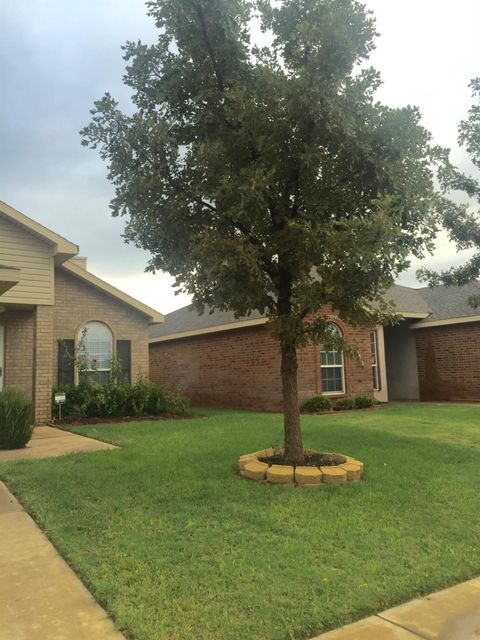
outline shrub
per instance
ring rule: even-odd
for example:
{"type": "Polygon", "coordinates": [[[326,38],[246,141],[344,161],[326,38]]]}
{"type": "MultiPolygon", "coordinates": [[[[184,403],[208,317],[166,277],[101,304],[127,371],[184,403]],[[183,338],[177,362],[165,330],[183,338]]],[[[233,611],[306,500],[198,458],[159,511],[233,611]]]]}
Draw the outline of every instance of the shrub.
{"type": "Polygon", "coordinates": [[[33,406],[23,393],[9,389],[5,389],[0,395],[0,449],[15,449],[23,447],[27,444],[31,437],[33,428],[33,406]]]}
{"type": "Polygon", "coordinates": [[[178,392],[166,391],[166,413],[173,415],[184,415],[186,412],[186,410],[190,405],[189,399],[184,395],[178,392]]]}
{"type": "Polygon", "coordinates": [[[305,413],[309,413],[326,412],[332,410],[332,404],[329,398],[325,396],[314,396],[306,401],[302,406],[301,410],[305,413]]]}
{"type": "Polygon", "coordinates": [[[64,385],[53,389],[52,398],[53,415],[58,415],[58,407],[54,403],[54,394],[60,392],[66,394],[66,402],[62,406],[62,418],[73,420],[88,418],[116,417],[166,414],[183,415],[189,404],[188,399],[182,395],[157,386],[145,379],[140,379],[133,385],[110,382],[103,386],[89,379],[85,379],[78,386],[70,385],[64,385]]]}
{"type": "Polygon", "coordinates": [[[352,398],[346,397],[338,400],[336,402],[334,406],[334,410],[342,411],[343,410],[350,410],[354,409],[355,405],[355,400],[352,398]]]}
{"type": "Polygon", "coordinates": [[[354,400],[355,404],[355,408],[358,409],[367,408],[372,406],[376,403],[373,397],[368,395],[357,395],[354,400]]]}

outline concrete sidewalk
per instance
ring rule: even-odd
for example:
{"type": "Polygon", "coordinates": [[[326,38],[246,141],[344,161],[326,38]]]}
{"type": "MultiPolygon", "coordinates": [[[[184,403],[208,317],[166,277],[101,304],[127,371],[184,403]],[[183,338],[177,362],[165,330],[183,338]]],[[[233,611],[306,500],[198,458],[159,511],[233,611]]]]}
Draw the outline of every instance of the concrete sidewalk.
{"type": "Polygon", "coordinates": [[[117,631],[105,612],[95,601],[76,575],[59,555],[49,541],[6,488],[0,481],[0,640],[125,640],[123,635],[117,631]]]}
{"type": "Polygon", "coordinates": [[[49,426],[43,426],[34,428],[32,438],[25,448],[12,450],[4,450],[0,451],[0,462],[15,460],[51,457],[72,453],[102,450],[117,449],[114,445],[49,426]]]}
{"type": "Polygon", "coordinates": [[[316,637],[313,640],[480,640],[480,577],[436,593],[406,603],[355,623],[316,637]]]}

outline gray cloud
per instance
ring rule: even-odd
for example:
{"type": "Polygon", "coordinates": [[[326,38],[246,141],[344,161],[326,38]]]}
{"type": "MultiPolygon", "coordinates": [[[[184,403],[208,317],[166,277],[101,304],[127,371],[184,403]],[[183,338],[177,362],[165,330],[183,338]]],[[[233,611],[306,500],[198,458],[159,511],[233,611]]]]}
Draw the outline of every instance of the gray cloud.
{"type": "MultiPolygon", "coordinates": [[[[148,258],[145,252],[124,245],[121,236],[124,222],[111,218],[108,205],[113,190],[106,180],[106,169],[96,153],[81,147],[79,131],[89,120],[89,111],[94,101],[108,91],[128,109],[128,90],[121,84],[124,67],[120,47],[127,40],[154,41],[156,30],[141,1],[130,0],[2,0],[0,7],[1,40],[0,44],[0,198],[80,245],[82,253],[88,254],[92,270],[134,293],[136,281],[140,298],[164,311],[179,307],[186,300],[173,297],[170,278],[142,274],[148,258]]],[[[468,157],[456,147],[456,127],[467,111],[471,99],[467,85],[470,78],[480,74],[480,40],[478,36],[480,21],[480,4],[469,0],[368,0],[367,4],[376,14],[380,38],[371,62],[382,72],[385,83],[378,97],[391,105],[417,104],[421,109],[425,126],[433,131],[435,141],[453,148],[455,160],[463,167],[469,167],[468,157]]],[[[442,239],[437,254],[427,262],[433,266],[444,265],[459,259],[454,248],[442,239]]],[[[413,283],[411,270],[404,277],[413,283]]]]}

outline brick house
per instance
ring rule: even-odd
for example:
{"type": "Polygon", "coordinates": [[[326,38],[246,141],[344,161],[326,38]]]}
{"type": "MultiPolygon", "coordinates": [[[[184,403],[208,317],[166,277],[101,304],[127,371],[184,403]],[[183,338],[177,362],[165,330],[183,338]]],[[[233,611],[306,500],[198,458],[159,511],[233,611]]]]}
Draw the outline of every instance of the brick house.
{"type": "Polygon", "coordinates": [[[22,390],[34,403],[36,422],[43,422],[51,417],[51,388],[58,383],[74,383],[78,381],[73,355],[82,335],[82,346],[87,364],[98,377],[108,379],[113,355],[118,356],[124,380],[134,380],[138,373],[148,376],[149,369],[148,342],[148,326],[163,322],[161,314],[124,293],[87,271],[86,259],[78,256],[78,246],[70,242],[4,203],[0,201],[0,391],[5,387],[22,390]]]}
{"type": "MultiPolygon", "coordinates": [[[[476,283],[465,287],[443,287],[415,289],[396,285],[388,291],[386,298],[394,303],[401,319],[397,325],[388,327],[353,327],[345,324],[328,309],[321,310],[331,321],[333,330],[340,331],[346,339],[357,341],[363,365],[335,351],[327,352],[320,346],[311,345],[299,351],[299,398],[301,402],[314,395],[325,394],[333,399],[364,393],[373,395],[381,402],[392,400],[480,400],[480,318],[468,303],[469,296],[480,294],[480,287],[476,283]]],[[[265,318],[253,313],[249,318],[235,319],[231,313],[216,312],[199,315],[189,305],[165,316],[165,323],[150,328],[150,377],[156,383],[185,392],[195,404],[202,406],[229,407],[263,410],[282,410],[279,346],[265,327],[265,318]]]]}

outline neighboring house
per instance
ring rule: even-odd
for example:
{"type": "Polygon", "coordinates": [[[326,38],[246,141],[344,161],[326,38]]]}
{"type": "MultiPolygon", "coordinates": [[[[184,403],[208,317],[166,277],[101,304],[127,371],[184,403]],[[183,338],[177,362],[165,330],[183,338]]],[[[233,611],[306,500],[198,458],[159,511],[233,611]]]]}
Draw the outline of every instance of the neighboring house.
{"type": "MultiPolygon", "coordinates": [[[[401,319],[397,325],[372,329],[368,327],[354,327],[344,323],[328,309],[319,310],[330,318],[333,330],[341,332],[346,339],[357,341],[363,365],[335,351],[325,352],[322,346],[309,345],[299,351],[299,398],[301,402],[314,395],[328,394],[332,399],[364,393],[374,395],[379,401],[400,400],[480,400],[480,316],[468,305],[467,298],[480,292],[477,283],[464,287],[443,287],[415,289],[396,285],[387,292],[386,299],[393,302],[401,319]]],[[[150,328],[150,375],[153,382],[185,392],[197,405],[279,411],[282,407],[279,345],[265,327],[266,319],[259,314],[252,314],[249,318],[235,319],[231,313],[217,312],[198,315],[190,305],[165,316],[165,323],[150,328]]]]}
{"type": "Polygon", "coordinates": [[[136,378],[138,373],[148,376],[149,369],[148,346],[148,326],[163,322],[163,315],[120,291],[87,271],[86,259],[78,256],[78,246],[70,242],[4,203],[0,201],[0,391],[5,387],[22,390],[34,402],[36,422],[41,422],[50,418],[52,385],[78,382],[78,375],[74,363],[75,346],[81,341],[87,367],[97,378],[108,379],[113,355],[118,357],[123,379],[128,381],[136,378]]]}

